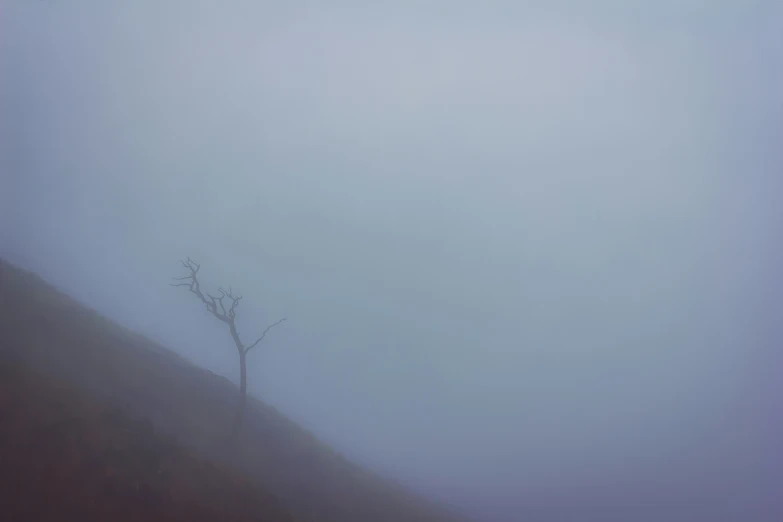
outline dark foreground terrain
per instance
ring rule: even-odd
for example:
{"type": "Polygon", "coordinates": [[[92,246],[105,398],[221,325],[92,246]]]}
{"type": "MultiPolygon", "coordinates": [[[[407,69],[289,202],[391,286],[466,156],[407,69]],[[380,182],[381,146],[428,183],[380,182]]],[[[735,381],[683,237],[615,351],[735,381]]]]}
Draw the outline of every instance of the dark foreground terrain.
{"type": "Polygon", "coordinates": [[[244,430],[237,444],[229,445],[226,440],[237,392],[234,385],[223,378],[192,365],[156,343],[116,325],[59,292],[34,275],[0,261],[0,519],[11,521],[233,521],[329,521],[352,522],[416,521],[443,522],[458,520],[452,514],[353,464],[271,408],[256,400],[251,400],[244,430]]]}
{"type": "Polygon", "coordinates": [[[278,499],[257,490],[246,480],[195,457],[170,438],[156,433],[148,420],[135,418],[124,408],[100,404],[62,385],[34,374],[12,355],[3,353],[0,363],[0,422],[0,510],[5,520],[55,521],[68,520],[91,521],[207,521],[211,520],[254,521],[293,521],[278,499]]]}

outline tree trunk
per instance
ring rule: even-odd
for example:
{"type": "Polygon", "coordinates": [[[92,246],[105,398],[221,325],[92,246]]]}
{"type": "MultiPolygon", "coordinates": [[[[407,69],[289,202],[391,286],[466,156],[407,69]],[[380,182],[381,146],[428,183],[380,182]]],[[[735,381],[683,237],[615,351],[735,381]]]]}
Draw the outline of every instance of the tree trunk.
{"type": "Polygon", "coordinates": [[[246,381],[246,353],[241,349],[239,350],[240,366],[240,394],[235,417],[232,433],[232,438],[235,442],[241,429],[243,422],[246,403],[247,382],[246,381]]]}

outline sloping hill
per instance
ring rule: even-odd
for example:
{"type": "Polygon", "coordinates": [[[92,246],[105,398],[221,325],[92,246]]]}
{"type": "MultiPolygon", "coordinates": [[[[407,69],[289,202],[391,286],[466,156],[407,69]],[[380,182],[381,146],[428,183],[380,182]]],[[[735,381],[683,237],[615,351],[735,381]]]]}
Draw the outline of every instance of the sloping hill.
{"type": "Polygon", "coordinates": [[[4,350],[0,355],[0,508],[4,520],[19,521],[135,521],[156,522],[184,521],[289,522],[294,521],[280,500],[261,491],[245,478],[196,457],[168,437],[157,434],[149,420],[135,418],[125,409],[102,404],[60,383],[36,374],[11,352],[4,350]]]}
{"type": "MultiPolygon", "coordinates": [[[[245,427],[238,443],[227,452],[226,438],[237,394],[236,387],[226,379],[192,365],[164,347],[115,324],[51,287],[38,277],[0,260],[0,356],[13,362],[10,366],[39,376],[28,380],[21,377],[2,390],[11,411],[21,408],[37,411],[44,406],[25,402],[53,381],[74,390],[74,405],[86,400],[123,407],[119,420],[136,416],[150,423],[133,447],[144,447],[141,453],[152,451],[170,437],[179,441],[172,455],[179,455],[183,469],[203,458],[248,477],[233,493],[237,499],[244,497],[241,489],[253,486],[262,505],[259,520],[286,520],[283,505],[295,518],[314,521],[367,522],[401,521],[442,522],[457,520],[457,516],[414,495],[399,486],[353,464],[270,407],[257,400],[249,400],[245,427]]],[[[125,420],[113,426],[97,406],[74,406],[80,413],[63,417],[14,417],[24,431],[41,429],[50,422],[70,421],[68,436],[80,440],[92,433],[102,440],[115,440],[112,434],[125,420]]],[[[77,444],[55,446],[75,460],[92,453],[77,444]]],[[[229,480],[218,467],[214,469],[216,485],[229,480]]],[[[16,443],[3,438],[4,451],[16,443]]],[[[115,447],[107,441],[108,446],[98,445],[94,451],[115,447]]],[[[192,495],[203,496],[196,486],[191,487],[192,495]]],[[[160,492],[152,487],[152,497],[160,499],[160,492]]],[[[242,516],[246,505],[231,516],[242,516]]]]}

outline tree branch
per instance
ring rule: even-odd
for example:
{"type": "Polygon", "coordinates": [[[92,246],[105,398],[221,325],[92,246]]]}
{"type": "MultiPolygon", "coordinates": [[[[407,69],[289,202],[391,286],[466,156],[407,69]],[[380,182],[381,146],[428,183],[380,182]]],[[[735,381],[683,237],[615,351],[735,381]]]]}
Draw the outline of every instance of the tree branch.
{"type": "Polygon", "coordinates": [[[259,338],[254,342],[246,347],[245,346],[244,353],[246,354],[263,340],[265,336],[269,331],[269,330],[285,321],[288,318],[282,318],[276,322],[271,324],[267,327],[259,338]]]}
{"type": "Polygon", "coordinates": [[[221,296],[217,298],[208,294],[211,299],[216,300],[220,305],[222,314],[227,316],[223,300],[226,295],[223,291],[219,289],[220,293],[221,291],[221,296]]]}
{"type": "Polygon", "coordinates": [[[230,286],[227,293],[223,288],[219,288],[219,290],[224,296],[229,298],[232,302],[230,306],[226,315],[231,319],[235,318],[236,314],[236,310],[242,297],[241,295],[234,295],[233,290],[230,286]]]}
{"type": "Polygon", "coordinates": [[[269,325],[255,342],[245,347],[241,341],[237,332],[235,324],[236,311],[243,296],[239,294],[235,294],[231,286],[227,292],[221,287],[217,289],[221,296],[214,296],[207,292],[206,296],[201,290],[197,275],[200,265],[188,257],[179,262],[190,272],[187,276],[173,278],[174,281],[184,281],[180,283],[171,283],[170,286],[177,287],[187,287],[191,293],[195,294],[213,316],[229,325],[231,333],[237,347],[242,353],[246,354],[261,342],[272,328],[284,322],[287,318],[283,318],[278,321],[269,325]],[[225,297],[231,300],[227,310],[224,301],[225,297]]]}
{"type": "Polygon", "coordinates": [[[172,278],[176,281],[188,281],[190,282],[170,284],[175,287],[183,286],[187,286],[190,292],[194,293],[206,307],[208,311],[221,321],[228,323],[232,320],[225,312],[222,301],[220,301],[222,312],[218,310],[217,305],[219,300],[213,296],[207,294],[209,300],[200,289],[200,285],[197,278],[197,274],[201,266],[189,258],[180,261],[183,267],[189,270],[191,274],[181,277],[172,278]]]}

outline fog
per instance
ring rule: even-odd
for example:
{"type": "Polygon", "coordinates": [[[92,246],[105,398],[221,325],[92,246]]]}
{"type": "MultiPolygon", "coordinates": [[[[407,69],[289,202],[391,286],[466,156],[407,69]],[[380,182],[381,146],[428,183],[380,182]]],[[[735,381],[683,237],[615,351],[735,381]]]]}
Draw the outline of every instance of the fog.
{"type": "Polygon", "coordinates": [[[6,0],[0,8],[0,255],[39,274],[109,317],[165,343],[196,364],[237,380],[239,366],[230,336],[185,289],[168,286],[185,255],[199,261],[204,289],[230,285],[245,295],[236,320],[242,338],[250,342],[279,317],[287,317],[248,358],[249,390],[352,458],[439,501],[449,502],[485,521],[617,521],[780,520],[783,507],[775,495],[783,489],[783,429],[780,343],[783,338],[781,217],[783,112],[783,7],[775,1],[543,2],[118,2],[6,0]]]}

